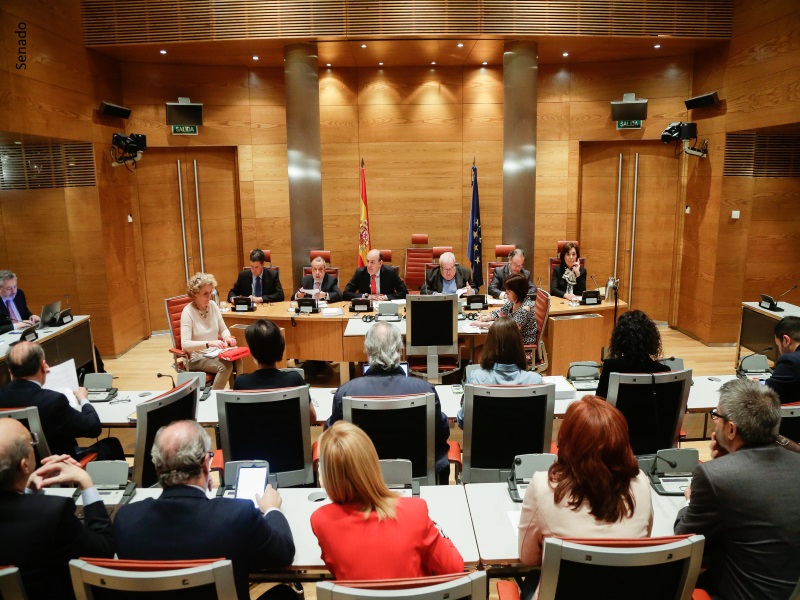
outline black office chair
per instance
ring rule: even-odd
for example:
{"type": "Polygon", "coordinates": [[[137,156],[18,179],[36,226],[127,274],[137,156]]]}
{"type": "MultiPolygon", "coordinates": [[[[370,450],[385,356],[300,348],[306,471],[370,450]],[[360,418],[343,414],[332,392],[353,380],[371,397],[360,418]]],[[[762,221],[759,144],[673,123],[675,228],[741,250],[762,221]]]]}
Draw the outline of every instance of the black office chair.
{"type": "Polygon", "coordinates": [[[466,384],[464,388],[464,431],[460,480],[464,483],[495,482],[505,481],[509,475],[515,456],[527,454],[548,453],[551,448],[555,393],[555,384],[516,386],[484,385],[466,384]]]}
{"type": "Polygon", "coordinates": [[[796,442],[800,443],[800,402],[797,403],[785,404],[781,406],[781,413],[780,434],[796,442]]]}
{"type": "MultiPolygon", "coordinates": [[[[217,403],[223,454],[226,462],[236,461],[266,460],[269,464],[271,474],[276,474],[278,484],[282,487],[299,486],[313,483],[314,477],[311,456],[309,409],[309,385],[297,387],[258,391],[217,391],[217,403]]],[[[231,477],[225,477],[226,483],[233,483],[231,477]]]]}
{"type": "Polygon", "coordinates": [[[611,373],[609,383],[608,402],[618,408],[626,418],[632,448],[635,455],[653,454],[662,449],[677,447],[683,419],[685,414],[692,380],[692,370],[684,370],[650,374],[635,374],[611,373]]]}
{"type": "Polygon", "coordinates": [[[343,419],[359,426],[370,438],[375,446],[380,459],[407,459],[411,461],[413,478],[423,485],[436,485],[435,460],[435,398],[432,392],[426,394],[378,397],[354,397],[344,396],[343,401],[343,419]]]}

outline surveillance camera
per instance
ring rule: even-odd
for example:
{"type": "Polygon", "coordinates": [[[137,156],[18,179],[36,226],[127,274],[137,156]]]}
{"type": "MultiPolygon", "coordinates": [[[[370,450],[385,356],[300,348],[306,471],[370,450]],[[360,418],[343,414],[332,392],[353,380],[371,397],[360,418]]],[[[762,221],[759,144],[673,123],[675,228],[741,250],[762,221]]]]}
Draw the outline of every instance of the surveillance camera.
{"type": "Polygon", "coordinates": [[[683,152],[694,156],[703,157],[707,156],[707,140],[704,140],[702,148],[698,149],[690,145],[690,140],[697,139],[697,127],[696,123],[690,122],[675,122],[670,124],[661,134],[661,141],[665,144],[682,141],[683,143],[683,152]]]}
{"type": "Polygon", "coordinates": [[[140,160],[143,152],[147,149],[146,135],[142,134],[130,134],[130,137],[120,133],[113,133],[112,140],[111,154],[113,167],[125,165],[130,169],[132,165],[135,169],[135,163],[140,160]]]}

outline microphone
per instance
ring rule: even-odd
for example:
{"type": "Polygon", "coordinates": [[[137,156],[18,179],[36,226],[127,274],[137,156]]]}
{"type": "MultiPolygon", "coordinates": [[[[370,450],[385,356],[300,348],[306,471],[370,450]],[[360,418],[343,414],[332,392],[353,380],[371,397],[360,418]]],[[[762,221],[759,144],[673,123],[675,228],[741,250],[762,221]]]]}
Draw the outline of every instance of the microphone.
{"type": "Polygon", "coordinates": [[[796,284],[776,298],[775,302],[777,303],[780,299],[789,293],[798,288],[798,284],[796,284]]]}
{"type": "Polygon", "coordinates": [[[173,377],[169,374],[163,374],[159,372],[157,375],[158,378],[167,377],[171,379],[173,389],[175,387],[176,387],[175,381],[173,377]]]}
{"type": "Polygon", "coordinates": [[[665,458],[661,456],[656,453],[653,460],[651,469],[650,474],[653,478],[657,473],[657,461],[661,460],[667,463],[673,469],[677,467],[677,462],[665,458]]]}
{"type": "Polygon", "coordinates": [[[540,288],[542,287],[542,281],[541,276],[539,276],[537,277],[538,285],[537,287],[540,288]]]}
{"type": "Polygon", "coordinates": [[[742,366],[745,360],[753,356],[760,355],[766,352],[774,350],[774,346],[770,345],[756,352],[754,352],[745,356],[740,359],[738,365],[737,369],[737,373],[742,372],[742,366]]]}
{"type": "Polygon", "coordinates": [[[593,274],[590,274],[590,277],[593,282],[595,285],[595,289],[599,289],[599,285],[597,283],[593,274]]]}

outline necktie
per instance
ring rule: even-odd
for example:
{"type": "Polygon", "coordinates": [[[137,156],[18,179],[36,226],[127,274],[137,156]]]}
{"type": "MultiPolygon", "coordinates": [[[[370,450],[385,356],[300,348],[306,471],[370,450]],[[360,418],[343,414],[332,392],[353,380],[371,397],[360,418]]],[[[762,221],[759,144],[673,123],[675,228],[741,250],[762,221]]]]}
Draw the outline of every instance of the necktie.
{"type": "Polygon", "coordinates": [[[254,286],[254,296],[259,297],[263,296],[262,295],[262,287],[261,278],[260,276],[255,279],[254,286]]]}
{"type": "Polygon", "coordinates": [[[371,294],[377,294],[376,276],[372,274],[371,279],[371,294]]]}
{"type": "Polygon", "coordinates": [[[13,322],[17,322],[21,320],[20,316],[14,304],[12,299],[8,298],[6,302],[7,309],[10,317],[13,322]]]}

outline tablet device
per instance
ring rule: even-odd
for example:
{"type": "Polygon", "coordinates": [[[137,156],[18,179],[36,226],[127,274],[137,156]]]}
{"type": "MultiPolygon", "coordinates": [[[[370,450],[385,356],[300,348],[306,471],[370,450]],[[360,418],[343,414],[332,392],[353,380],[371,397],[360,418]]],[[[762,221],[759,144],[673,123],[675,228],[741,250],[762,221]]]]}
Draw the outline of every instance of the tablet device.
{"type": "Polygon", "coordinates": [[[238,469],[235,491],[235,498],[251,500],[257,509],[258,505],[255,499],[256,494],[263,494],[268,481],[269,469],[267,466],[243,466],[238,469]]]}

